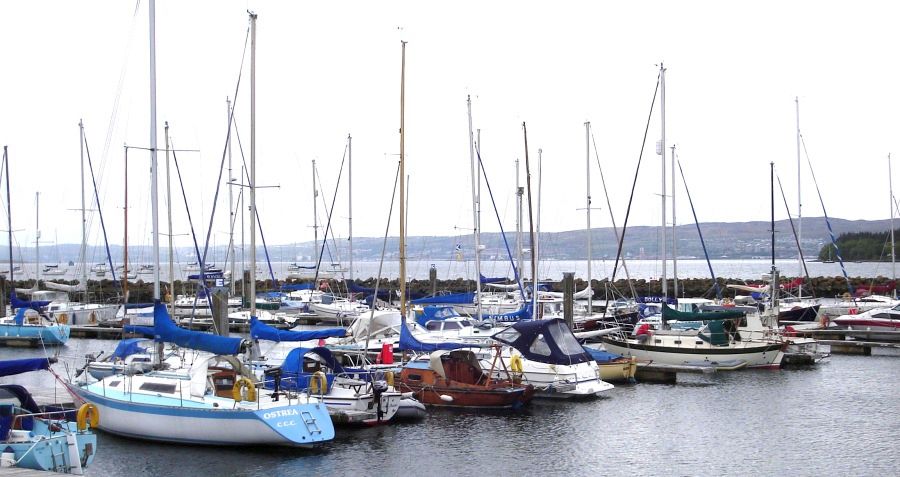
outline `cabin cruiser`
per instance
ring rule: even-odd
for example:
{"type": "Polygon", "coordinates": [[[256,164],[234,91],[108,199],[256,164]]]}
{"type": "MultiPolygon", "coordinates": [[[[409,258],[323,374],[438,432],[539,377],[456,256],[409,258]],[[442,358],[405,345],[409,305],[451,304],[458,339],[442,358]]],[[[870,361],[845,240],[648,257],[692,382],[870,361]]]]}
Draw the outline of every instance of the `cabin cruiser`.
{"type": "Polygon", "coordinates": [[[871,310],[863,313],[852,315],[844,315],[832,319],[831,322],[840,328],[870,332],[866,337],[867,339],[878,340],[893,341],[900,340],[900,308],[900,304],[890,308],[880,308],[871,310]]]}

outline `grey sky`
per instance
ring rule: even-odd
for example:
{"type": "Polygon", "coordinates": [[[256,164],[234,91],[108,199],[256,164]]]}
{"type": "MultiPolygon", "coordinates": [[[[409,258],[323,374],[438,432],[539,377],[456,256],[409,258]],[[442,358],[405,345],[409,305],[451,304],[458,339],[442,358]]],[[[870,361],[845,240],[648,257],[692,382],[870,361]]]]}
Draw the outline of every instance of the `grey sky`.
{"type": "MultiPolygon", "coordinates": [[[[831,217],[877,220],[888,216],[887,153],[900,151],[895,28],[898,8],[891,2],[294,2],[225,1],[175,2],[157,1],[159,146],[163,146],[162,121],[170,121],[176,147],[202,151],[179,154],[196,231],[205,234],[225,138],[225,97],[233,96],[248,22],[246,9],[259,13],[257,89],[257,184],[282,186],[258,193],[263,229],[270,244],[312,240],[310,160],[317,159],[324,196],[330,204],[348,132],[353,136],[354,236],[383,235],[398,152],[400,39],[407,40],[407,144],[411,235],[465,235],[472,226],[465,95],[472,94],[475,127],[482,129],[482,155],[505,228],[514,228],[514,159],[524,159],[521,123],[527,121],[532,166],[543,148],[542,229],[550,232],[584,227],[585,120],[591,121],[617,221],[622,223],[660,60],[667,65],[667,143],[676,145],[701,222],[768,219],[768,162],[773,159],[794,210],[797,198],[794,96],[799,96],[801,128],[831,217]]],[[[102,170],[101,197],[112,242],[122,242],[122,145],[148,146],[147,0],[143,0],[136,15],[132,1],[62,2],[4,2],[0,22],[4,72],[0,77],[0,143],[10,145],[14,225],[19,243],[34,241],[34,191],[40,191],[43,240],[80,241],[78,186],[78,120],[83,117],[95,167],[102,170]],[[115,119],[112,113],[121,71],[125,71],[115,119]]],[[[654,150],[660,126],[657,108],[653,115],[630,224],[659,223],[660,161],[654,150]]],[[[134,151],[130,157],[130,242],[150,245],[148,154],[134,151]]],[[[249,75],[244,75],[236,111],[239,134],[249,155],[249,75]]],[[[595,228],[610,224],[596,163],[591,165],[595,228]]],[[[822,216],[804,157],[803,174],[803,216],[822,216]]],[[[334,232],[347,236],[347,182],[343,179],[336,205],[334,232]]],[[[226,243],[227,193],[223,188],[214,241],[226,243]]],[[[175,233],[188,232],[183,202],[175,191],[175,233]]],[[[499,230],[484,188],[483,229],[499,230]]],[[[678,178],[678,222],[689,223],[690,213],[678,178]]],[[[99,243],[99,220],[91,226],[92,243],[99,243]]]]}

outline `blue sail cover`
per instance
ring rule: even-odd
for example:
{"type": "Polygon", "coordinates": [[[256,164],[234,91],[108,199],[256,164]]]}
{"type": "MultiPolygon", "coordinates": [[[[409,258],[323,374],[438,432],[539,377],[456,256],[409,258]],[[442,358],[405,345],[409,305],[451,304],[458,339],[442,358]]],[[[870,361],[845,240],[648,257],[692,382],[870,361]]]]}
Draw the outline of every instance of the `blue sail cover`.
{"type": "Polygon", "coordinates": [[[149,340],[145,338],[131,338],[121,340],[110,357],[114,359],[118,358],[123,360],[130,355],[144,353],[146,352],[146,347],[140,345],[149,342],[149,340]]]}
{"type": "Polygon", "coordinates": [[[50,364],[48,358],[30,358],[26,359],[6,360],[0,361],[0,376],[10,376],[32,371],[43,370],[49,369],[50,364]]]}
{"type": "Polygon", "coordinates": [[[415,304],[472,304],[475,300],[475,292],[468,292],[464,293],[441,295],[421,298],[412,300],[410,303],[415,304]]]}
{"type": "Polygon", "coordinates": [[[315,330],[302,331],[280,330],[262,323],[255,317],[251,317],[250,334],[253,339],[258,339],[281,342],[305,341],[333,337],[342,337],[346,336],[346,330],[343,328],[334,328],[315,330]]]}
{"type": "Polygon", "coordinates": [[[295,348],[290,351],[282,363],[281,368],[285,373],[297,375],[303,373],[303,359],[306,354],[314,354],[320,357],[328,367],[332,369],[334,373],[344,373],[344,369],[334,356],[329,349],[322,347],[317,347],[313,348],[295,348]]]}
{"type": "Polygon", "coordinates": [[[429,353],[440,350],[452,350],[456,349],[477,347],[477,345],[461,343],[446,342],[434,343],[423,343],[414,337],[404,322],[401,326],[401,332],[398,344],[398,349],[407,351],[424,352],[429,353]]]}
{"type": "Polygon", "coordinates": [[[176,344],[182,347],[204,351],[219,355],[234,355],[239,353],[243,339],[234,337],[225,337],[202,332],[188,330],[177,327],[169,317],[166,306],[157,301],[154,305],[154,329],[159,340],[176,344]]]}
{"type": "Polygon", "coordinates": [[[280,288],[284,291],[296,291],[313,289],[314,288],[312,283],[301,283],[297,284],[282,284],[280,288]]]}
{"type": "Polygon", "coordinates": [[[593,361],[591,355],[586,352],[563,320],[556,318],[547,320],[521,321],[513,324],[508,328],[493,335],[493,339],[517,349],[526,359],[549,364],[564,365],[571,365],[593,361]]]}
{"type": "MultiPolygon", "coordinates": [[[[354,293],[363,293],[368,297],[375,294],[375,288],[362,287],[351,281],[346,282],[349,292],[354,293]]],[[[378,292],[378,298],[382,300],[388,301],[391,299],[390,290],[383,288],[379,287],[378,292]]]]}
{"type": "Polygon", "coordinates": [[[485,277],[484,275],[480,275],[480,281],[482,284],[503,282],[509,280],[505,277],[485,277]]]}
{"type": "Polygon", "coordinates": [[[13,309],[25,308],[29,308],[39,312],[41,311],[41,309],[49,305],[51,301],[35,300],[23,300],[19,298],[13,292],[10,296],[10,304],[13,309]]]}

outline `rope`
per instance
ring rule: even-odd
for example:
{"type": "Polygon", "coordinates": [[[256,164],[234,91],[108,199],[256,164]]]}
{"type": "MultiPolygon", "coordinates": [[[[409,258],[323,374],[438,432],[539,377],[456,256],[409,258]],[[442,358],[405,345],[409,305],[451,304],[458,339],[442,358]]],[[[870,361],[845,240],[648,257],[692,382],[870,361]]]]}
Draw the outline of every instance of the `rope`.
{"type": "MultiPolygon", "coordinates": [[[[263,244],[264,252],[270,275],[274,285],[276,281],[272,267],[270,258],[260,218],[259,213],[255,211],[256,225],[260,232],[261,240],[263,244]]],[[[248,183],[252,187],[254,186],[250,183],[250,179],[245,156],[243,150],[242,143],[240,139],[239,132],[235,131],[235,136],[238,140],[239,149],[244,167],[244,173],[248,183]]],[[[249,279],[256,280],[255,275],[249,279]]]]}
{"type": "Polygon", "coordinates": [[[717,299],[722,300],[722,295],[721,290],[714,272],[711,263],[696,213],[681,165],[680,160],[677,161],[677,162],[682,179],[692,212],[704,254],[712,279],[717,299]]]}

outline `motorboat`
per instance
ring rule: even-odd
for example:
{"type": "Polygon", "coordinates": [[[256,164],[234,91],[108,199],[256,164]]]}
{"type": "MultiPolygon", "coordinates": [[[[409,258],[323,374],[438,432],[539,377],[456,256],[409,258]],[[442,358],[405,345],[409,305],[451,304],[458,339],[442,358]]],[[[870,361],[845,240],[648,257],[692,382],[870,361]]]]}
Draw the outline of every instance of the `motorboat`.
{"type": "Polygon", "coordinates": [[[45,265],[42,270],[41,274],[47,276],[61,276],[66,274],[69,269],[62,267],[58,264],[51,264],[49,265],[45,265]]]}
{"type": "Polygon", "coordinates": [[[900,339],[900,308],[900,304],[891,308],[880,308],[871,310],[860,314],[839,316],[830,320],[833,324],[843,329],[869,332],[864,338],[874,340],[895,341],[900,339]]]}
{"type": "Polygon", "coordinates": [[[267,392],[255,378],[252,372],[235,357],[246,349],[248,343],[241,338],[225,337],[181,329],[173,324],[163,304],[156,302],[154,306],[154,324],[152,329],[134,330],[152,333],[158,340],[178,346],[178,351],[160,359],[159,367],[149,372],[114,374],[99,380],[84,372],[66,382],[67,388],[77,403],[89,403],[96,407],[104,417],[99,427],[105,431],[127,437],[164,442],[221,446],[268,446],[315,447],[334,438],[334,429],[326,407],[320,399],[300,391],[284,391],[277,394],[267,392]]]}
{"type": "Polygon", "coordinates": [[[417,399],[426,405],[467,408],[484,408],[517,409],[529,403],[533,397],[535,390],[534,386],[515,382],[511,376],[506,379],[495,379],[490,371],[485,371],[481,362],[473,351],[465,349],[438,350],[409,362],[401,369],[398,386],[400,390],[412,392],[417,399]]]}
{"type": "MultiPolygon", "coordinates": [[[[43,409],[37,404],[29,391],[21,385],[5,384],[0,387],[0,466],[63,473],[82,474],[93,461],[97,451],[97,439],[94,431],[100,417],[96,407],[85,405],[77,410],[53,410],[43,409]]],[[[0,361],[0,376],[9,376],[34,371],[50,369],[50,361],[46,358],[31,358],[0,361]]]]}
{"type": "Polygon", "coordinates": [[[12,295],[12,308],[15,312],[15,316],[0,318],[0,342],[7,343],[22,343],[34,346],[43,345],[63,345],[68,341],[70,330],[69,325],[57,323],[41,311],[35,310],[47,306],[46,302],[23,301],[12,295]]]}

